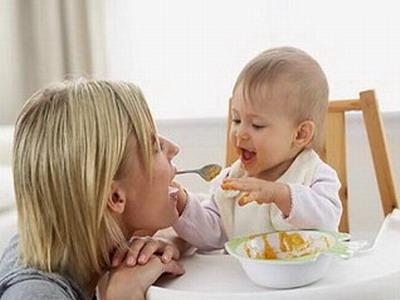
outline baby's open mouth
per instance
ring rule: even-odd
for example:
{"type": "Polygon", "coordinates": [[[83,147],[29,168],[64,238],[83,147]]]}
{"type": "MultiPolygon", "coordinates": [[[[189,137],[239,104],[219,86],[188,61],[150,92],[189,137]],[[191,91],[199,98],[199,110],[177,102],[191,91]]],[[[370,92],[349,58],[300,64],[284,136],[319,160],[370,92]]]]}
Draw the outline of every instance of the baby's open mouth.
{"type": "Polygon", "coordinates": [[[246,164],[251,162],[256,156],[256,152],[250,151],[242,148],[241,147],[240,152],[241,161],[246,164]]]}

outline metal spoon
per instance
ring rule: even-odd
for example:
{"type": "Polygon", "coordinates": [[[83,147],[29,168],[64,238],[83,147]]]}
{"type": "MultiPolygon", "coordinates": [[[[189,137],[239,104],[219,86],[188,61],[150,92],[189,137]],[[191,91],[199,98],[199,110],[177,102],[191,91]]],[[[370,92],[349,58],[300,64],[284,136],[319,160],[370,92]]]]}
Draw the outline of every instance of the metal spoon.
{"type": "Polygon", "coordinates": [[[205,180],[209,182],[210,181],[213,179],[221,172],[222,168],[220,165],[216,164],[208,164],[198,169],[188,170],[177,171],[176,173],[177,175],[181,174],[192,173],[196,173],[202,177],[205,180]]]}

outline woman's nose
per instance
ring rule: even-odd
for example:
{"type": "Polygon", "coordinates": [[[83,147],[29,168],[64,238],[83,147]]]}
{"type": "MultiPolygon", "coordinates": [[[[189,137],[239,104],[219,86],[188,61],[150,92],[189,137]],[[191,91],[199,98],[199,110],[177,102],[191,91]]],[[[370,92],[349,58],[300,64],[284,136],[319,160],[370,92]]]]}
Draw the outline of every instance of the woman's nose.
{"type": "Polygon", "coordinates": [[[179,153],[180,149],[178,145],[173,142],[169,140],[166,140],[168,146],[167,154],[169,159],[171,159],[173,158],[179,153]]]}

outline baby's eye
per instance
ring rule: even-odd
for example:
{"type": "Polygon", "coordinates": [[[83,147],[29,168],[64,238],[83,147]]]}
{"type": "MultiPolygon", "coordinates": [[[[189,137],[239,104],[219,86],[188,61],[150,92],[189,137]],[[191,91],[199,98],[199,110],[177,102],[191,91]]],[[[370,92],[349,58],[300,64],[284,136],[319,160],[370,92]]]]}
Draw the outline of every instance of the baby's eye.
{"type": "Polygon", "coordinates": [[[240,124],[241,120],[239,119],[237,119],[233,118],[232,121],[232,123],[236,124],[240,124]]]}
{"type": "Polygon", "coordinates": [[[260,129],[265,128],[265,126],[263,125],[252,124],[252,127],[257,130],[260,129]]]}

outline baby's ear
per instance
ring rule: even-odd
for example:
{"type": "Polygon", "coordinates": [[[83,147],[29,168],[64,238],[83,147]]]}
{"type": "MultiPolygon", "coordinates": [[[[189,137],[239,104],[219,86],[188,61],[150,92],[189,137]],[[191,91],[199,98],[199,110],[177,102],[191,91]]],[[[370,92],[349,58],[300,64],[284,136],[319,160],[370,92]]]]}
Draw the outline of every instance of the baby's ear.
{"type": "Polygon", "coordinates": [[[111,211],[117,214],[121,214],[124,212],[126,203],[126,198],[125,193],[120,185],[115,181],[113,181],[110,194],[107,201],[107,205],[111,211]]]}
{"type": "Polygon", "coordinates": [[[313,121],[307,120],[302,122],[297,126],[295,134],[293,141],[294,146],[300,148],[302,148],[308,146],[312,141],[315,131],[315,124],[313,121]]]}

